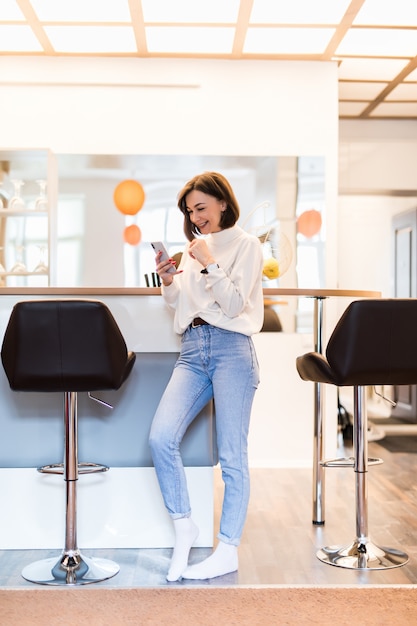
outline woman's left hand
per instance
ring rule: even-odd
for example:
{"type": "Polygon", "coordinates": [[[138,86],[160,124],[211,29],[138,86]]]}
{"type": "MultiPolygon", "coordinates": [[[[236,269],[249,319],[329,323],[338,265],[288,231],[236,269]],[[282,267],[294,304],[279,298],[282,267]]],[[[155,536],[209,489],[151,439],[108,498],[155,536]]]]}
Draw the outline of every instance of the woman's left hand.
{"type": "Polygon", "coordinates": [[[189,253],[191,257],[195,259],[204,267],[211,263],[215,263],[215,260],[212,256],[207,245],[206,241],[202,239],[193,239],[189,246],[189,253]]]}

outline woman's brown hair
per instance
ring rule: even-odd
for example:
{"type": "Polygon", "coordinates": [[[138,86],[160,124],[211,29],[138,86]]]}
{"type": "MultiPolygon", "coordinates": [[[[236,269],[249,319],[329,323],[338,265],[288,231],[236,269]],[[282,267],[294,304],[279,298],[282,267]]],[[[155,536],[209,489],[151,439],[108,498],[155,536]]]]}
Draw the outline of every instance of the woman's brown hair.
{"type": "Polygon", "coordinates": [[[205,172],[194,177],[189,181],[185,185],[178,195],[178,206],[184,216],[184,233],[189,241],[201,234],[199,230],[191,221],[190,217],[186,204],[186,197],[191,191],[196,190],[200,191],[217,199],[226,203],[226,208],[221,215],[220,226],[222,230],[234,226],[239,218],[240,212],[240,208],[232,188],[227,179],[219,173],[215,172],[205,172]]]}

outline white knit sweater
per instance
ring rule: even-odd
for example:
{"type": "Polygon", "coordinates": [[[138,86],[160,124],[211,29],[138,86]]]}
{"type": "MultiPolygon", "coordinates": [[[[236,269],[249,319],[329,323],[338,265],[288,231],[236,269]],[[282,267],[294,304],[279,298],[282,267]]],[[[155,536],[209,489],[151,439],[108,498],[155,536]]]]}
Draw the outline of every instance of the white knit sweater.
{"type": "Polygon", "coordinates": [[[168,305],[175,310],[174,329],[176,333],[182,334],[195,317],[200,317],[210,324],[220,328],[244,334],[249,336],[260,331],[262,326],[264,313],[262,283],[263,256],[260,242],[256,237],[247,233],[239,225],[216,233],[212,233],[205,238],[210,251],[219,268],[207,274],[201,274],[202,265],[188,254],[188,244],[185,250],[179,268],[184,271],[176,276],[169,287],[162,286],[162,294],[168,305]]]}

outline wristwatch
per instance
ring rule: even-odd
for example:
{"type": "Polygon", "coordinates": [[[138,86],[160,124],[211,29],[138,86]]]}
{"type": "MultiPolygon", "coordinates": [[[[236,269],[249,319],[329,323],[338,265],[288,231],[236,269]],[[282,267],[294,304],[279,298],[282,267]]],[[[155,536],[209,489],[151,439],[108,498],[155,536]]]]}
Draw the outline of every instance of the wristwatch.
{"type": "Polygon", "coordinates": [[[202,270],[201,271],[202,274],[206,274],[210,273],[216,269],[220,268],[218,267],[220,266],[216,263],[210,263],[202,270]]]}

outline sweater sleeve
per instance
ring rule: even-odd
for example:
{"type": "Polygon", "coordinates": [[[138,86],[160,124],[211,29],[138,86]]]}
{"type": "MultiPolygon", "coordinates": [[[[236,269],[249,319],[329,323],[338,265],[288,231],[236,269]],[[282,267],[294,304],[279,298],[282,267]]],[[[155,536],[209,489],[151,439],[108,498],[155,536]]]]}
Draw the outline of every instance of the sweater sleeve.
{"type": "Polygon", "coordinates": [[[161,285],[161,293],[167,305],[171,308],[175,309],[178,299],[179,293],[179,289],[175,282],[175,278],[171,284],[171,285],[167,286],[161,285]]]}
{"type": "Polygon", "coordinates": [[[214,300],[216,301],[224,314],[230,318],[238,317],[244,311],[251,299],[252,294],[258,290],[261,280],[263,261],[263,257],[260,242],[253,238],[248,238],[239,248],[239,262],[234,264],[228,275],[221,267],[217,270],[206,275],[206,289],[210,291],[214,300]]]}

